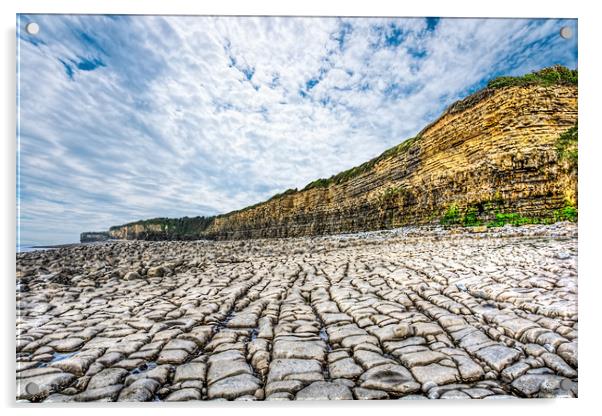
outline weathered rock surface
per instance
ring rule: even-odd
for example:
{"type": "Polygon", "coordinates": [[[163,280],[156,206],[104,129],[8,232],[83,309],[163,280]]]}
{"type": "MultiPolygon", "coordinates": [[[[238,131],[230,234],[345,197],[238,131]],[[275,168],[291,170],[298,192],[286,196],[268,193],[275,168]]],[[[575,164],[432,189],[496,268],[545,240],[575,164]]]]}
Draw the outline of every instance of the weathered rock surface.
{"type": "Polygon", "coordinates": [[[17,254],[17,267],[27,270],[28,291],[17,290],[17,399],[38,402],[240,400],[297,400],[549,397],[577,397],[578,345],[577,300],[577,225],[562,222],[549,226],[506,227],[476,234],[466,230],[411,227],[382,232],[276,240],[165,242],[130,241],[110,242],[17,254]],[[66,284],[47,279],[53,269],[74,270],[66,284]],[[132,271],[142,278],[122,279],[132,271]]]}

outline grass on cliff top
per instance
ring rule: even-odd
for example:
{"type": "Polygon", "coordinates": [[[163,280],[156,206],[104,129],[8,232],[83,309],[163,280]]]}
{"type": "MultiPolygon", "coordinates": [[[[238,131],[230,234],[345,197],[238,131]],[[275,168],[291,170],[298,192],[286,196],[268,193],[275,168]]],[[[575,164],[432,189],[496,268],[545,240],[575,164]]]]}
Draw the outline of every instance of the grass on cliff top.
{"type": "Polygon", "coordinates": [[[237,210],[231,211],[227,213],[221,214],[216,215],[216,218],[224,217],[231,214],[243,212],[247,211],[262,205],[268,202],[279,199],[285,196],[294,194],[298,192],[298,188],[290,188],[282,192],[274,195],[265,201],[261,201],[252,205],[247,206],[237,210]]]}
{"type": "MultiPolygon", "coordinates": [[[[528,86],[536,85],[549,87],[555,85],[572,85],[577,86],[578,82],[578,70],[572,70],[560,65],[557,65],[527,74],[520,76],[503,76],[495,78],[489,81],[486,87],[474,93],[463,99],[457,101],[447,108],[444,114],[451,114],[466,110],[492,95],[497,90],[505,87],[528,86]]],[[[430,126],[435,123],[430,123],[423,131],[430,126]]]]}
{"type": "Polygon", "coordinates": [[[362,164],[347,170],[341,172],[328,178],[321,178],[308,184],[303,190],[308,190],[314,188],[327,187],[333,184],[340,184],[345,182],[352,178],[357,176],[370,170],[378,163],[383,160],[399,155],[407,151],[413,143],[415,143],[419,136],[416,136],[405,141],[387,150],[380,155],[362,164]]]}
{"type": "Polygon", "coordinates": [[[487,88],[496,89],[511,86],[516,86],[539,85],[543,86],[562,85],[578,85],[578,70],[572,70],[560,65],[555,65],[544,69],[520,76],[504,76],[498,77],[492,80],[487,84],[487,88]]]}

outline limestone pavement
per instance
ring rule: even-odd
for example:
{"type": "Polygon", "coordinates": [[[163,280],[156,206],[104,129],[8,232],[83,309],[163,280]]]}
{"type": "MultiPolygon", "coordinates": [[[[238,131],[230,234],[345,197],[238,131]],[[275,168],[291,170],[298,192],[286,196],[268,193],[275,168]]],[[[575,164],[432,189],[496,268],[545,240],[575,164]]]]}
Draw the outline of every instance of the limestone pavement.
{"type": "Polygon", "coordinates": [[[215,242],[208,241],[178,242],[118,241],[17,254],[16,380],[18,401],[47,402],[236,400],[432,399],[495,399],[519,397],[577,397],[577,232],[575,224],[563,224],[510,228],[482,233],[426,228],[407,228],[384,232],[306,238],[215,242]]]}

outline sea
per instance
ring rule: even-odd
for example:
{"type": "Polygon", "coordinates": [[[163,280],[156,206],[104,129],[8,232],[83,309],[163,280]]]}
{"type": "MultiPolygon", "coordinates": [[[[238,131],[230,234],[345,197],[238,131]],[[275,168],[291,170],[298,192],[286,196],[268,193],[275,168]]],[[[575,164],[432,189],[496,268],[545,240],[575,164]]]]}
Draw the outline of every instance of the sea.
{"type": "Polygon", "coordinates": [[[82,243],[73,243],[69,244],[46,245],[39,244],[41,245],[34,244],[24,245],[16,245],[16,252],[19,253],[29,252],[43,250],[51,250],[65,247],[69,247],[79,245],[82,243]]]}

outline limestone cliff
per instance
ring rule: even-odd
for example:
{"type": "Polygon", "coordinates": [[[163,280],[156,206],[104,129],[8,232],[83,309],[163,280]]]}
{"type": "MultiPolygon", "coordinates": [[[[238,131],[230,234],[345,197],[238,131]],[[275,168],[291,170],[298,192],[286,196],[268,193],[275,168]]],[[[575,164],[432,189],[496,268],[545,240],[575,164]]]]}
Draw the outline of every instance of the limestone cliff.
{"type": "Polygon", "coordinates": [[[101,232],[84,232],[80,234],[80,242],[84,243],[87,242],[92,242],[105,241],[111,239],[109,232],[105,232],[103,231],[101,232]]]}
{"type": "Polygon", "coordinates": [[[559,220],[567,208],[574,210],[577,205],[577,165],[576,160],[577,84],[562,81],[556,82],[503,82],[493,85],[453,105],[415,137],[389,150],[373,160],[328,179],[317,180],[300,191],[290,190],[263,203],[216,217],[172,220],[161,219],[149,220],[110,228],[112,238],[177,239],[199,238],[228,239],[301,236],[393,228],[401,225],[439,222],[477,224],[496,219],[496,215],[507,214],[533,222],[559,220]],[[179,229],[186,228],[186,233],[178,232],[174,221],[180,221],[179,229]]]}

